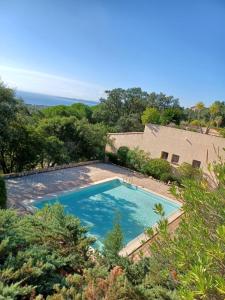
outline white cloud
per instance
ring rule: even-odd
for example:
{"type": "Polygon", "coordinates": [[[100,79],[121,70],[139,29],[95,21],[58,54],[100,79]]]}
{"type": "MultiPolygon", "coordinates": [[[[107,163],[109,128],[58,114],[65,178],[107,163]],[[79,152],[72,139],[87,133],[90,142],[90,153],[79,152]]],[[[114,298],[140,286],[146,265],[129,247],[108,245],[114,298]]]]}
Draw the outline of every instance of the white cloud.
{"type": "Polygon", "coordinates": [[[76,98],[90,100],[97,100],[104,95],[105,88],[101,86],[94,84],[77,80],[75,79],[67,78],[51,74],[29,70],[0,65],[0,78],[8,85],[16,89],[21,90],[52,95],[66,97],[76,98]]]}

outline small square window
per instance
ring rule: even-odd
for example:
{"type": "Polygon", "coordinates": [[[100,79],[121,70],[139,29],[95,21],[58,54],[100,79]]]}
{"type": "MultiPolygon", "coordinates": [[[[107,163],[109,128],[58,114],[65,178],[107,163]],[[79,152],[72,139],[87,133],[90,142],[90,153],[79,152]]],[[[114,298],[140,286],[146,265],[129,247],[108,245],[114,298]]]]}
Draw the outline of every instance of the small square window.
{"type": "Polygon", "coordinates": [[[168,152],[166,152],[162,151],[161,154],[161,158],[167,160],[168,158],[168,152]]]}
{"type": "Polygon", "coordinates": [[[200,168],[201,162],[202,161],[194,160],[192,162],[192,166],[195,168],[200,168]]]}
{"type": "Polygon", "coordinates": [[[174,164],[178,164],[179,160],[179,155],[173,154],[172,153],[172,157],[171,162],[174,164]]]}

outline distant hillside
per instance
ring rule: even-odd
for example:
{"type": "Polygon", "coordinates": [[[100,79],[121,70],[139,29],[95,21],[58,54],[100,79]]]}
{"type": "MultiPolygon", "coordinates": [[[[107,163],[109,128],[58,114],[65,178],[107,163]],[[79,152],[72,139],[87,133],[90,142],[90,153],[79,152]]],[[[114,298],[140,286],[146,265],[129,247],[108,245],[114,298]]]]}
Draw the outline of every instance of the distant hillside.
{"type": "Polygon", "coordinates": [[[64,105],[70,105],[74,103],[82,103],[91,106],[95,105],[99,102],[95,101],[92,101],[88,100],[63,97],[50,95],[35,93],[31,92],[19,91],[20,90],[16,91],[16,94],[18,98],[22,98],[26,104],[30,104],[38,106],[47,107],[45,106],[64,105]]]}

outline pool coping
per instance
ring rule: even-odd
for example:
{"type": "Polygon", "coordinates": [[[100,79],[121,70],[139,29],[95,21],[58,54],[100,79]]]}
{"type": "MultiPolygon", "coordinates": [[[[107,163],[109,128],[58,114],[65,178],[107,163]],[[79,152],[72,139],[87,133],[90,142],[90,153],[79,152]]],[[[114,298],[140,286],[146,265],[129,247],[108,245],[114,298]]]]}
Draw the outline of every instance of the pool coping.
{"type": "MultiPolygon", "coordinates": [[[[158,233],[158,224],[156,223],[151,227],[153,231],[153,232],[152,236],[150,236],[146,233],[144,232],[139,235],[135,238],[129,242],[120,250],[119,255],[124,257],[129,256],[139,249],[145,244],[153,239],[158,233]]],[[[177,212],[175,212],[167,218],[168,222],[168,226],[183,215],[183,213],[179,208],[177,212]]]]}
{"type": "MultiPolygon", "coordinates": [[[[56,193],[50,193],[40,196],[35,199],[23,200],[22,202],[25,207],[27,211],[33,213],[39,209],[32,205],[35,202],[40,202],[45,200],[49,198],[49,199],[57,197],[59,194],[61,195],[70,193],[81,190],[85,188],[117,179],[128,184],[132,185],[145,191],[154,194],[180,206],[177,211],[168,216],[167,221],[168,219],[168,225],[174,221],[182,215],[183,213],[181,209],[182,207],[182,202],[169,197],[158,193],[139,185],[132,183],[125,179],[121,177],[117,176],[112,177],[108,178],[90,183],[80,187],[76,187],[65,191],[61,191],[56,193]]],[[[124,256],[129,256],[138,249],[144,244],[151,240],[153,238],[143,232],[129,242],[120,250],[119,255],[124,256]]],[[[157,235],[157,228],[158,226],[156,222],[151,228],[153,229],[153,236],[157,235]]]]}

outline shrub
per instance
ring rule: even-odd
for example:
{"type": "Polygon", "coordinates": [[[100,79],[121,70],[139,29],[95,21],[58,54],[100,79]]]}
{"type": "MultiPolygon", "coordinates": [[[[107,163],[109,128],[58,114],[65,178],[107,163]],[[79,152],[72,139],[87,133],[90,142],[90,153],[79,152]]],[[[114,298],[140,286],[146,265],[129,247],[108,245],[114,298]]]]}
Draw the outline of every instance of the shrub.
{"type": "Polygon", "coordinates": [[[137,171],[142,172],[143,172],[144,169],[146,164],[147,164],[150,159],[149,154],[145,152],[144,151],[137,148],[133,149],[130,149],[127,154],[127,163],[128,167],[129,167],[137,171]]]}
{"type": "MultiPolygon", "coordinates": [[[[175,290],[177,295],[176,299],[211,299],[220,300],[224,299],[224,289],[225,285],[224,278],[224,246],[225,228],[224,224],[225,216],[225,205],[224,198],[225,188],[224,184],[225,172],[225,163],[216,166],[215,175],[220,187],[212,189],[203,180],[202,184],[195,180],[190,180],[186,182],[185,186],[179,189],[174,189],[174,196],[183,200],[183,204],[182,208],[184,215],[180,222],[179,227],[172,236],[168,230],[168,223],[165,218],[161,218],[158,224],[160,234],[157,241],[151,247],[151,252],[150,271],[145,279],[145,287],[149,284],[168,287],[175,290]]],[[[175,299],[173,298],[156,298],[159,299],[175,299]]]]}
{"type": "Polygon", "coordinates": [[[109,153],[106,153],[106,155],[108,158],[110,162],[117,164],[118,163],[118,159],[117,154],[111,152],[107,152],[109,153]]]}
{"type": "Polygon", "coordinates": [[[0,266],[1,282],[4,286],[0,288],[0,296],[2,288],[6,290],[9,284],[11,289],[15,283],[17,286],[17,298],[3,298],[6,299],[32,299],[33,295],[41,293],[44,296],[51,294],[56,283],[63,285],[65,281],[65,275],[70,274],[79,275],[84,269],[92,266],[92,262],[89,258],[89,246],[93,243],[93,239],[86,236],[87,230],[80,225],[80,221],[72,216],[65,214],[63,206],[57,205],[46,206],[46,207],[38,211],[33,215],[26,215],[22,217],[12,210],[0,210],[0,235],[1,245],[0,266]]]}
{"type": "Polygon", "coordinates": [[[123,146],[119,148],[117,152],[117,155],[119,160],[122,165],[126,165],[127,161],[127,154],[129,150],[129,148],[125,146],[123,146]]]}
{"type": "Polygon", "coordinates": [[[219,131],[220,135],[225,138],[225,128],[221,128],[219,131]]]}
{"type": "Polygon", "coordinates": [[[203,173],[202,175],[202,170],[197,168],[194,168],[191,164],[184,162],[178,167],[177,171],[179,176],[181,180],[189,179],[193,179],[198,181],[202,179],[203,173]]]}
{"type": "Polygon", "coordinates": [[[144,173],[150,176],[152,176],[157,179],[161,179],[162,174],[171,174],[171,167],[168,161],[161,159],[151,159],[151,160],[147,162],[143,169],[144,173]]]}
{"type": "Polygon", "coordinates": [[[1,175],[0,177],[0,208],[6,208],[7,199],[7,195],[5,183],[4,179],[1,175]]]}
{"type": "Polygon", "coordinates": [[[195,127],[204,126],[206,125],[204,121],[203,120],[199,120],[195,119],[196,120],[192,120],[190,123],[191,126],[197,126],[195,127]]]}
{"type": "Polygon", "coordinates": [[[179,177],[178,177],[173,174],[168,172],[169,173],[162,173],[160,176],[160,180],[167,183],[170,182],[177,182],[179,185],[180,181],[179,177]]]}

